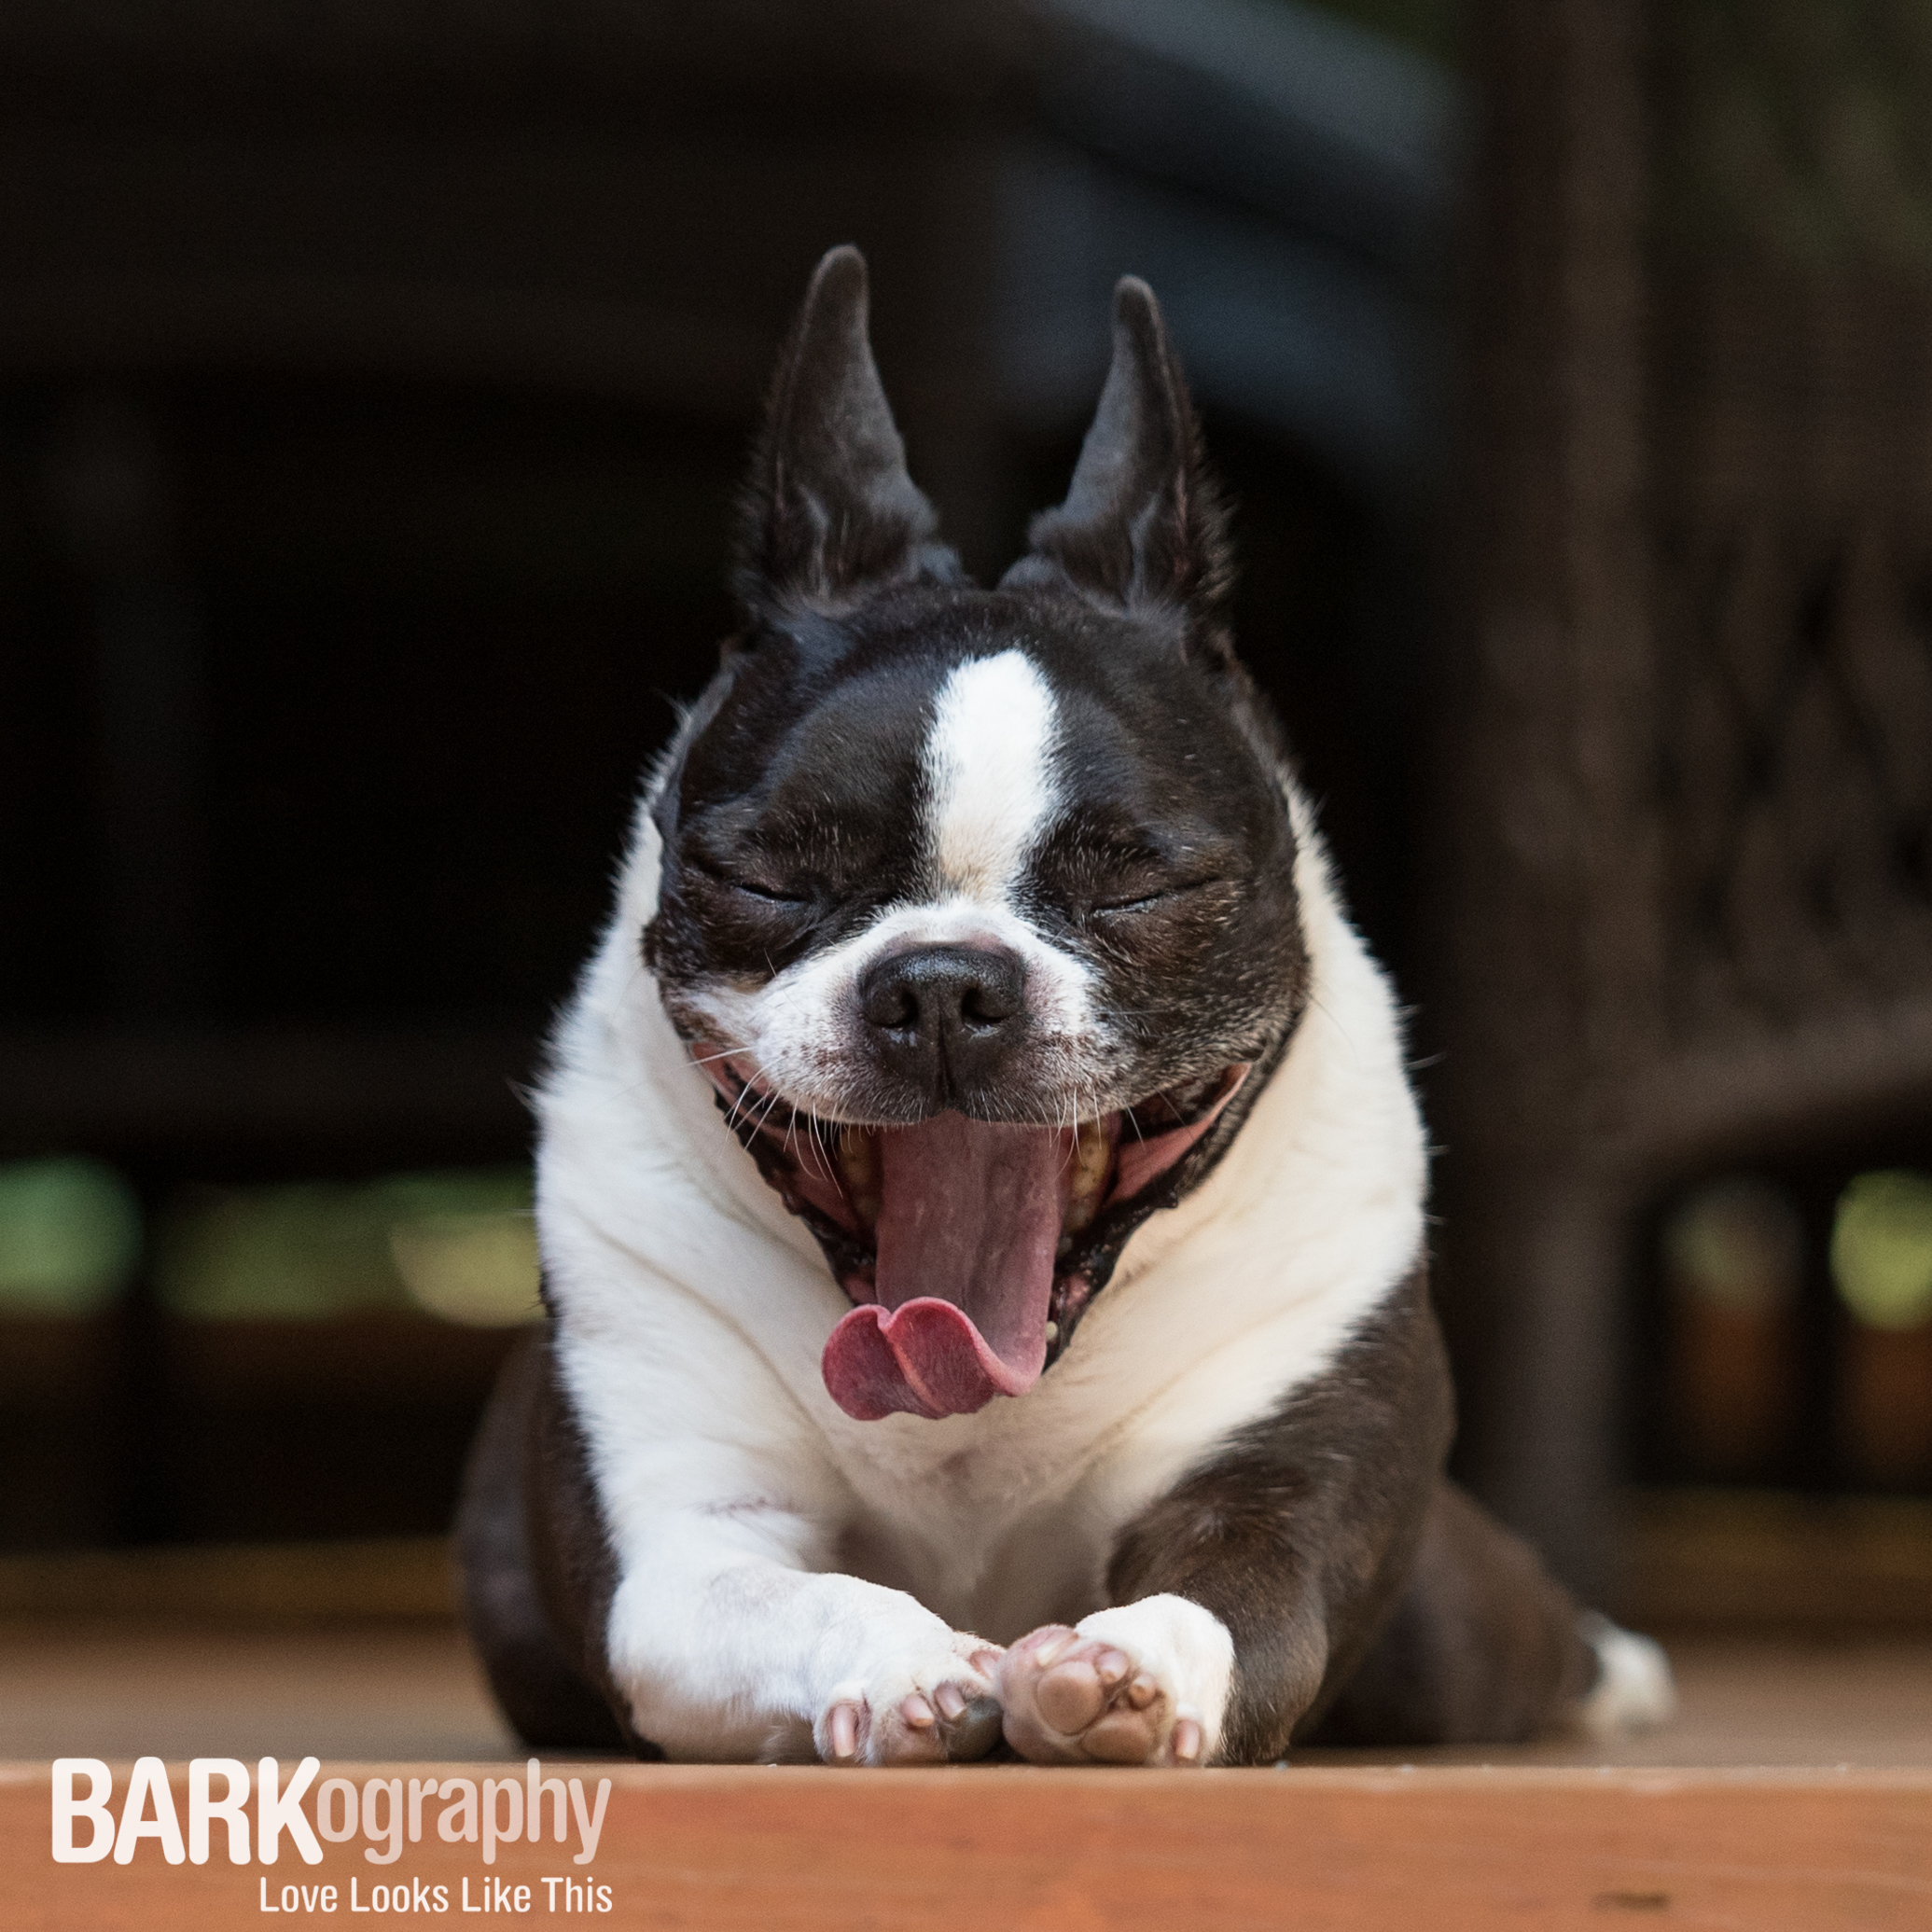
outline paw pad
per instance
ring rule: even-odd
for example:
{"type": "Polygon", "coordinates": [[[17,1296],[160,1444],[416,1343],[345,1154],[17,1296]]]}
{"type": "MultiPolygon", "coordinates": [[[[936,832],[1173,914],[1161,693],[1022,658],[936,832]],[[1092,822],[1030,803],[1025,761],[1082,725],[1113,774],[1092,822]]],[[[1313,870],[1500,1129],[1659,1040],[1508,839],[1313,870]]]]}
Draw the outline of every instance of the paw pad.
{"type": "Polygon", "coordinates": [[[1193,1715],[1179,1709],[1159,1677],[1116,1644],[1084,1638],[1065,1628],[1048,1628],[1014,1646],[1001,1670],[1001,1691],[1006,1709],[1005,1735],[1021,1755],[1035,1762],[1124,1764],[1198,1764],[1202,1754],[1202,1726],[1193,1715]]]}

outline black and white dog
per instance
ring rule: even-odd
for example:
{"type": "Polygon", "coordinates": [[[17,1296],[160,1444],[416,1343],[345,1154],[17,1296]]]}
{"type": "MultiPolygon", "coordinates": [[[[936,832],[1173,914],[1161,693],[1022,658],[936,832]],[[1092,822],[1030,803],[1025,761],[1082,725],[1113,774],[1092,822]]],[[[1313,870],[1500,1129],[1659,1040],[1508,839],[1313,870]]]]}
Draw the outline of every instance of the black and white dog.
{"type": "Polygon", "coordinates": [[[865,264],[847,248],[819,264],[781,368],[745,508],[739,635],[648,785],[609,930],[560,1030],[541,1095],[538,1208],[549,1322],[507,1371],[474,1456],[462,1528],[470,1621],[503,1705],[534,1744],[619,1745],[680,1758],[925,1762],[1009,1747],[1035,1763],[1236,1764],[1279,1759],[1293,1740],[1506,1742],[1578,1709],[1602,1722],[1656,1714],[1670,1693],[1661,1652],[1578,1611],[1523,1549],[1442,1480],[1452,1395],[1425,1285],[1426,1154],[1389,987],[1348,922],[1273,719],[1230,650],[1224,524],[1178,368],[1147,288],[1119,285],[1112,366],[1064,505],[1035,521],[1029,553],[990,591],[966,581],[910,475],[868,343],[865,264]]]}

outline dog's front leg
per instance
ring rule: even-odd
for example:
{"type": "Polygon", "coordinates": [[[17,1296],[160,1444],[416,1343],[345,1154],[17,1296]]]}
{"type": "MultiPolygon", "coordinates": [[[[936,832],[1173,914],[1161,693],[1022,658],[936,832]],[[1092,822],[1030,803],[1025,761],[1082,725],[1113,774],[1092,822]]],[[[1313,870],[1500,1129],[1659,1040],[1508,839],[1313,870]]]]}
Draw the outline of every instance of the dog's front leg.
{"type": "Polygon", "coordinates": [[[1205,1763],[1270,1761],[1285,1753],[1295,1722],[1316,1702],[1327,1669],[1330,1639],[1317,1564],[1301,1563],[1286,1536],[1267,1547],[1214,1550],[1172,1544],[1136,1550],[1135,1578],[1145,1591],[1065,1626],[1040,1628],[1010,1647],[999,1673],[1006,1737],[1022,1756],[1035,1763],[1118,1763],[1186,1768],[1205,1763]]]}
{"type": "Polygon", "coordinates": [[[1000,1717],[994,1686],[1002,1652],[997,1646],[951,1627],[908,1594],[850,1577],[799,1569],[780,1552],[758,1553],[697,1516],[669,1522],[633,1555],[614,1594],[606,1633],[611,1681],[629,1705],[632,1726],[673,1758],[723,1760],[820,1758],[836,1764],[915,1764],[983,1756],[999,1740],[1000,1717]]]}
{"type": "Polygon", "coordinates": [[[1239,1429],[1121,1527],[1106,1576],[1112,1604],[1071,1626],[1047,1626],[1011,1646],[1000,1671],[1006,1737],[1033,1762],[1256,1763],[1281,1758],[1298,1725],[1318,1712],[1348,1678],[1405,1577],[1431,1500],[1452,1424],[1446,1365],[1419,1266],[1327,1373],[1294,1394],[1276,1413],[1239,1429]]]}

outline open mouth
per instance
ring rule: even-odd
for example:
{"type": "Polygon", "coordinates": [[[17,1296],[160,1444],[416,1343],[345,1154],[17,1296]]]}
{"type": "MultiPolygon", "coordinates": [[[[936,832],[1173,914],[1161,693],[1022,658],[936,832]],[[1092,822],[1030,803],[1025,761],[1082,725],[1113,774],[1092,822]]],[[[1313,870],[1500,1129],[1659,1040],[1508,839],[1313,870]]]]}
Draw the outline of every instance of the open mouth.
{"type": "Polygon", "coordinates": [[[1064,1342],[1133,1226],[1144,1216],[1150,1189],[1209,1132],[1249,1072],[1244,1062],[1067,1129],[985,1122],[949,1110],[915,1125],[873,1127],[826,1121],[771,1094],[729,1054],[695,1042],[689,1049],[719,1091],[734,1131],[788,1208],[813,1228],[854,1308],[835,1327],[821,1359],[827,1388],[848,1415],[869,1421],[901,1411],[932,1419],[978,1411],[995,1396],[1023,1394],[1064,1342]]]}

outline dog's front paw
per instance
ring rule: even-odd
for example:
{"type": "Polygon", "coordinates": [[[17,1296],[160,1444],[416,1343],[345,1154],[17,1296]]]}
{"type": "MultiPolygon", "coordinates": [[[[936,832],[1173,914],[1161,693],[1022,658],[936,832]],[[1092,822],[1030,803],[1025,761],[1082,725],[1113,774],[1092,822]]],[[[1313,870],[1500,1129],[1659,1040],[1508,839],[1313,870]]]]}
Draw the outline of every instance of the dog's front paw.
{"type": "Polygon", "coordinates": [[[1042,1764],[1198,1765],[1214,1755],[1232,1674],[1232,1645],[1227,1630],[1210,1612],[1184,1599],[1163,1595],[1092,1614],[1076,1627],[1046,1626],[1010,1647],[999,1670],[1006,1740],[1026,1759],[1042,1764]]]}
{"type": "Polygon", "coordinates": [[[983,1757],[1000,1741],[1002,1719],[995,1686],[1003,1654],[999,1647],[971,1634],[953,1633],[948,1647],[932,1647],[925,1654],[881,1660],[861,1675],[841,1682],[813,1725],[813,1735],[822,1761],[837,1765],[909,1765],[966,1760],[983,1757]]]}

